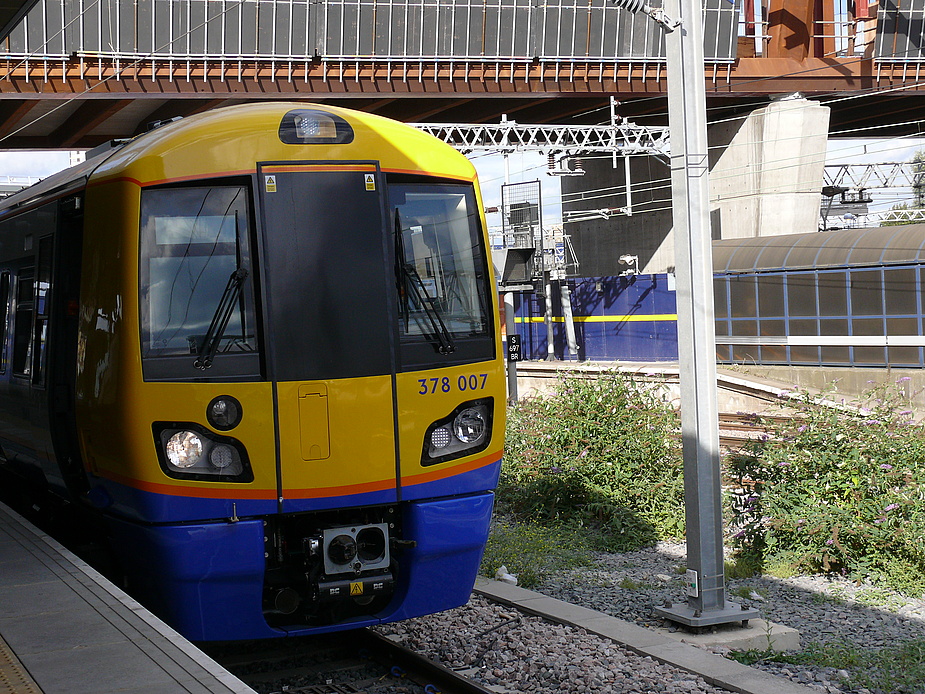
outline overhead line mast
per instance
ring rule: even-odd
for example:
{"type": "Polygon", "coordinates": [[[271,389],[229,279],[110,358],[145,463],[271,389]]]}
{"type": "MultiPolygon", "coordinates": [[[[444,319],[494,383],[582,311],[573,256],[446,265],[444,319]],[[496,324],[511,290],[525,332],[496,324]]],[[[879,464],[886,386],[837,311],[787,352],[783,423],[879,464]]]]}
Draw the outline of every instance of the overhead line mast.
{"type": "Polygon", "coordinates": [[[562,153],[569,156],[594,153],[611,153],[619,155],[667,155],[669,150],[668,128],[659,126],[640,126],[614,117],[610,125],[534,125],[520,124],[505,117],[499,124],[429,123],[410,124],[415,127],[429,133],[464,153],[479,151],[562,153]]]}

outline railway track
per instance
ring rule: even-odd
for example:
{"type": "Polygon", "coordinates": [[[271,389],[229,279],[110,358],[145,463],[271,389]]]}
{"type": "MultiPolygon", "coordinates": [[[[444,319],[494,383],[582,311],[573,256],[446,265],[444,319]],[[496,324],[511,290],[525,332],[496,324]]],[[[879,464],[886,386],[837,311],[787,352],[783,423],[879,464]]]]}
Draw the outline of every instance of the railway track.
{"type": "Polygon", "coordinates": [[[261,694],[492,694],[490,690],[464,676],[404,647],[373,631],[362,629],[355,631],[268,641],[232,642],[217,644],[200,644],[200,648],[221,665],[261,694]]]}
{"type": "Polygon", "coordinates": [[[719,434],[721,450],[728,453],[736,451],[751,441],[760,440],[772,436],[771,430],[792,421],[793,417],[785,415],[761,415],[760,419],[753,414],[733,413],[721,413],[719,415],[719,434]]]}

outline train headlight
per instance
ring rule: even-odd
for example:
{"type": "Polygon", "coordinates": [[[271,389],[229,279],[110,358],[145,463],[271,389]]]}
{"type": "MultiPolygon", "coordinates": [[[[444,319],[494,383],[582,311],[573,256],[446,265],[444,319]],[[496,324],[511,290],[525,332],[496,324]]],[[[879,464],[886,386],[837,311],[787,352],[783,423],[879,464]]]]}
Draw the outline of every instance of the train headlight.
{"type": "Polygon", "coordinates": [[[483,437],[487,429],[484,412],[483,408],[466,408],[455,417],[453,424],[453,432],[458,440],[466,444],[475,444],[483,437]]]}
{"type": "Polygon", "coordinates": [[[178,479],[230,482],[251,482],[254,478],[246,450],[241,442],[233,438],[219,435],[200,425],[192,423],[158,422],[153,425],[158,458],[161,469],[167,476],[178,479]]]}
{"type": "Polygon", "coordinates": [[[281,120],[278,132],[280,140],[284,143],[297,145],[308,144],[348,144],[354,140],[354,131],[348,122],[340,116],[321,110],[305,108],[288,111],[281,120]]]}
{"type": "Polygon", "coordinates": [[[233,429],[239,424],[243,416],[243,410],[241,404],[236,398],[226,395],[222,395],[213,399],[206,408],[206,416],[209,423],[212,427],[220,431],[227,431],[233,429]]]}
{"type": "Polygon", "coordinates": [[[492,417],[494,409],[494,398],[483,398],[463,403],[447,416],[431,424],[425,433],[422,457],[422,465],[430,465],[451,460],[480,452],[486,448],[491,440],[492,424],[492,417]]]}
{"type": "Polygon", "coordinates": [[[230,446],[223,444],[219,444],[212,447],[209,454],[209,461],[211,465],[217,469],[225,469],[234,464],[235,460],[235,450],[230,446]]]}
{"type": "Polygon", "coordinates": [[[435,429],[431,433],[431,444],[434,448],[441,449],[449,445],[452,439],[450,431],[445,427],[440,427],[435,429]]]}
{"type": "Polygon", "coordinates": [[[202,459],[203,447],[201,439],[192,431],[181,431],[172,435],[166,445],[166,452],[169,463],[177,468],[184,469],[195,466],[202,459]]]}

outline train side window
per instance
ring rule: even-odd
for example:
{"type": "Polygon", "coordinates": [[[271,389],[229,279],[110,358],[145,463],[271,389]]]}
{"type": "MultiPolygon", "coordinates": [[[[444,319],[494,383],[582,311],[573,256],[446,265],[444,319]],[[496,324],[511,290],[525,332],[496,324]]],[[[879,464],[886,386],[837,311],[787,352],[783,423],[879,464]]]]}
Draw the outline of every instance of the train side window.
{"type": "MultiPolygon", "coordinates": [[[[210,368],[208,375],[220,375],[223,360],[230,363],[235,355],[256,354],[257,342],[252,273],[249,244],[249,202],[247,190],[244,186],[225,186],[148,189],[143,192],[141,220],[141,277],[142,355],[147,361],[146,376],[157,378],[183,377],[195,373],[194,364],[207,352],[216,358],[216,368],[210,368]],[[210,330],[212,324],[223,324],[224,329],[210,330]],[[158,367],[150,360],[162,360],[158,367]]],[[[235,373],[244,373],[237,367],[231,367],[235,373]]]]}
{"type": "Polygon", "coordinates": [[[0,275],[0,373],[5,373],[8,367],[8,354],[7,345],[11,276],[9,271],[3,271],[0,275]]]}
{"type": "Polygon", "coordinates": [[[16,302],[13,331],[13,343],[12,370],[15,375],[28,377],[31,373],[32,355],[32,334],[35,267],[24,267],[18,273],[16,279],[16,302]]]}

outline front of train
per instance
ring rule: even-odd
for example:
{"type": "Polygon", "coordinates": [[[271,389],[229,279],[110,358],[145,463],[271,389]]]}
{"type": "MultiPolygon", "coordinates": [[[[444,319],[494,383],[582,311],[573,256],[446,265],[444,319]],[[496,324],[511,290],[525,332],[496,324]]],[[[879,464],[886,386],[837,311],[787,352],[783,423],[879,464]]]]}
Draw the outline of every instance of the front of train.
{"type": "Polygon", "coordinates": [[[131,586],[178,630],[193,640],[269,637],[357,627],[449,609],[467,601],[486,540],[503,441],[505,393],[494,285],[477,182],[471,164],[447,146],[402,124],[345,110],[294,104],[230,107],[165,126],[115,151],[96,171],[87,186],[78,375],[78,424],[94,502],[107,516],[131,586]]]}

